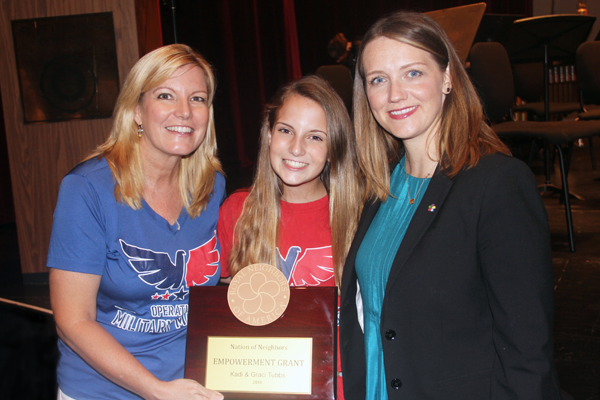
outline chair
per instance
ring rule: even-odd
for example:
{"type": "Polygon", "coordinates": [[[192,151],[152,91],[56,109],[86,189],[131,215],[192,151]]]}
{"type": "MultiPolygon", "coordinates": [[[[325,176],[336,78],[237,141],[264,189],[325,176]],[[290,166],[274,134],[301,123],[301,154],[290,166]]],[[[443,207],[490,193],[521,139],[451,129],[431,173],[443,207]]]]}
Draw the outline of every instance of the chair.
{"type": "Polygon", "coordinates": [[[344,102],[344,103],[350,113],[352,108],[353,86],[353,80],[349,68],[343,65],[328,65],[319,67],[316,71],[316,74],[328,81],[344,102]]]}
{"type": "MultiPolygon", "coordinates": [[[[575,252],[575,246],[571,211],[568,184],[568,174],[571,150],[574,142],[580,138],[588,138],[600,134],[600,121],[560,121],[552,122],[518,121],[507,120],[514,100],[514,92],[512,71],[506,50],[501,44],[492,42],[475,44],[470,52],[471,76],[480,93],[486,114],[492,124],[491,126],[498,136],[506,138],[542,139],[555,146],[559,158],[562,186],[562,197],[564,201],[570,250],[575,252]]],[[[546,156],[547,182],[549,179],[549,156],[547,151],[546,156]]]]}
{"type": "Polygon", "coordinates": [[[585,111],[579,115],[580,119],[596,119],[600,118],[600,113],[598,109],[587,111],[590,104],[595,105],[600,105],[600,41],[583,42],[577,49],[576,58],[576,67],[581,96],[581,108],[585,111]]]}
{"type": "MultiPolygon", "coordinates": [[[[516,95],[527,103],[519,105],[513,105],[513,112],[527,112],[533,115],[536,120],[545,121],[545,102],[543,101],[544,93],[544,63],[526,63],[524,64],[513,64],[512,68],[516,95]]],[[[560,121],[563,115],[576,112],[578,113],[583,110],[583,103],[579,102],[559,102],[553,101],[549,103],[549,115],[558,115],[560,121]]],[[[595,171],[596,168],[592,138],[589,138],[589,144],[592,166],[595,171]]]]}
{"type": "MultiPolygon", "coordinates": [[[[576,67],[580,91],[581,112],[577,118],[582,121],[600,120],[600,90],[600,42],[596,41],[582,43],[577,49],[576,58],[576,67]]],[[[590,140],[590,154],[592,158],[592,163],[593,169],[596,169],[595,157],[593,151],[592,143],[590,140]]]]}
{"type": "MultiPolygon", "coordinates": [[[[526,63],[524,64],[513,64],[513,71],[515,94],[527,103],[513,106],[513,112],[527,112],[533,114],[537,120],[545,120],[545,104],[543,100],[544,94],[544,63],[526,63]]],[[[579,102],[556,102],[554,101],[549,103],[549,114],[564,114],[572,112],[578,112],[582,109],[579,102]]]]}

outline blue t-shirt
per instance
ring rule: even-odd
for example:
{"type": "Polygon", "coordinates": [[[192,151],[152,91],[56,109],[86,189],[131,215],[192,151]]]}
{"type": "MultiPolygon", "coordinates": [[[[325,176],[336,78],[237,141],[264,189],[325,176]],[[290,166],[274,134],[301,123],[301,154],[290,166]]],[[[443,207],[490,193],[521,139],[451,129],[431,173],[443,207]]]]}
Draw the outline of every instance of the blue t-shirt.
{"type": "MultiPolygon", "coordinates": [[[[219,207],[225,196],[225,179],[219,173],[212,194],[205,211],[192,220],[183,208],[176,225],[171,225],[143,202],[143,207],[137,210],[116,201],[114,194],[115,182],[107,161],[103,158],[88,160],[75,167],[62,181],[55,213],[47,263],[48,267],[102,276],[97,298],[97,322],[159,379],[167,381],[183,377],[188,306],[188,287],[196,285],[216,285],[220,277],[220,244],[216,235],[219,207]]],[[[139,399],[136,395],[119,387],[100,375],[60,340],[58,344],[61,355],[57,371],[59,386],[65,394],[76,399],[139,399]]]]}

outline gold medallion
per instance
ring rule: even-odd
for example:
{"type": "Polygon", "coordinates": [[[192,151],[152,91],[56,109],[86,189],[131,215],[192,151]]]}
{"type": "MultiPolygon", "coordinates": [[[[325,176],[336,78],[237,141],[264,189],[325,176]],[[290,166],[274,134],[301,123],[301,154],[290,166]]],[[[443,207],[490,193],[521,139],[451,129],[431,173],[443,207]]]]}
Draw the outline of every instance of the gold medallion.
{"type": "Polygon", "coordinates": [[[288,305],[290,296],[290,291],[287,279],[281,271],[269,264],[253,264],[244,268],[236,274],[229,285],[228,294],[228,302],[230,309],[237,319],[248,325],[257,326],[263,326],[271,323],[281,317],[288,305]]]}

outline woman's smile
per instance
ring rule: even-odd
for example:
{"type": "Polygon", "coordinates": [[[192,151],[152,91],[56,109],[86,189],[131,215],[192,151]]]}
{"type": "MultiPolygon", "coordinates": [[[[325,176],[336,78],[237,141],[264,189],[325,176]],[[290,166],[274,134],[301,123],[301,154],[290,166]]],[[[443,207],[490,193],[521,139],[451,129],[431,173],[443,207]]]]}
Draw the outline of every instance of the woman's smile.
{"type": "Polygon", "coordinates": [[[367,97],[374,117],[383,128],[392,135],[405,141],[411,140],[415,143],[424,143],[427,138],[436,135],[439,128],[439,123],[446,94],[444,90],[450,86],[449,70],[441,68],[428,52],[405,43],[385,37],[380,37],[368,43],[363,54],[367,97]]]}
{"type": "Polygon", "coordinates": [[[172,132],[180,133],[185,134],[189,134],[193,132],[194,130],[193,128],[186,126],[169,126],[165,128],[172,132]]]}
{"type": "Polygon", "coordinates": [[[144,94],[141,103],[135,109],[135,120],[144,130],[140,140],[140,145],[144,154],[150,156],[176,160],[193,152],[199,147],[205,137],[209,119],[209,106],[207,102],[208,92],[206,79],[202,70],[198,67],[182,66],[175,71],[170,78],[157,87],[150,90],[144,94]]]}
{"type": "Polygon", "coordinates": [[[414,107],[409,107],[398,110],[394,110],[389,112],[391,118],[396,119],[402,119],[407,118],[413,114],[416,110],[418,106],[412,106],[414,107]]]}

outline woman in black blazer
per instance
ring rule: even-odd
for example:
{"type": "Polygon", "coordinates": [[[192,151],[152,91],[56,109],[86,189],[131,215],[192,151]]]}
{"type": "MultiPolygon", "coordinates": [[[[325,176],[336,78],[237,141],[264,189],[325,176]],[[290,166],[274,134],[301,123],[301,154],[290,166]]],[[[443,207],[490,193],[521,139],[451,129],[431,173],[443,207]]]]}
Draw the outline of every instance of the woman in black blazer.
{"type": "Polygon", "coordinates": [[[421,14],[400,12],[380,20],[366,33],[359,53],[354,91],[354,114],[359,156],[372,200],[365,207],[343,274],[340,334],[345,398],[350,399],[461,399],[560,399],[553,363],[552,320],[553,308],[552,265],[547,215],[528,166],[510,156],[508,150],[485,123],[479,98],[445,33],[433,20],[421,14]]]}

